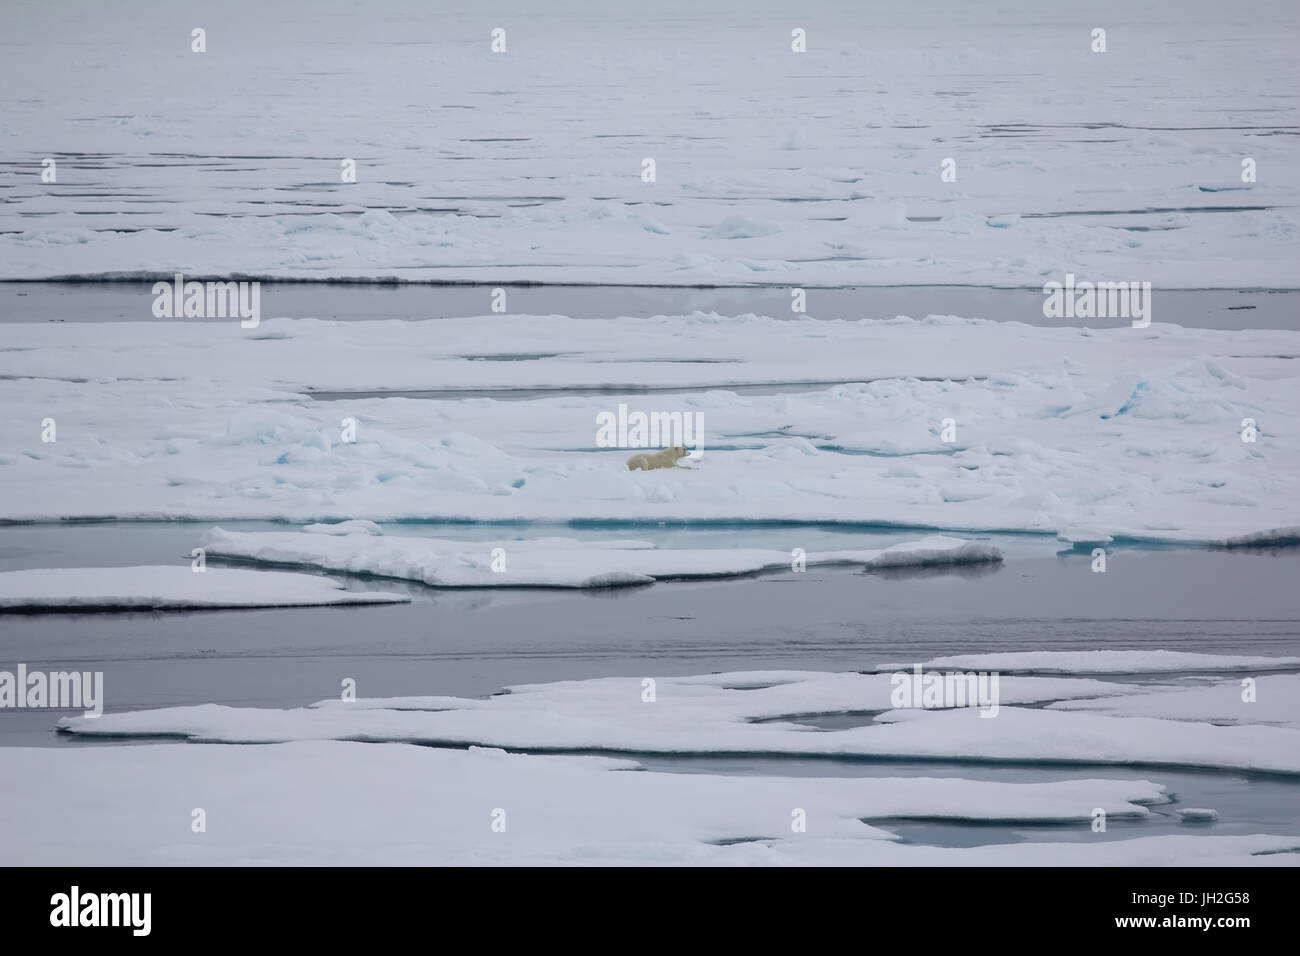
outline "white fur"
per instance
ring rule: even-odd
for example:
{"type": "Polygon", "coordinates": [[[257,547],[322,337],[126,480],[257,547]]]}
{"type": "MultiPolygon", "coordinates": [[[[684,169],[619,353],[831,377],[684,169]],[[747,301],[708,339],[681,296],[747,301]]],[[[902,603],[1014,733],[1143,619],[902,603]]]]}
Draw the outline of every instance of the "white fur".
{"type": "Polygon", "coordinates": [[[655,453],[639,453],[632,456],[627,460],[627,466],[629,470],[647,470],[677,467],[686,470],[693,470],[677,464],[680,459],[689,456],[687,450],[682,446],[672,446],[655,453]]]}

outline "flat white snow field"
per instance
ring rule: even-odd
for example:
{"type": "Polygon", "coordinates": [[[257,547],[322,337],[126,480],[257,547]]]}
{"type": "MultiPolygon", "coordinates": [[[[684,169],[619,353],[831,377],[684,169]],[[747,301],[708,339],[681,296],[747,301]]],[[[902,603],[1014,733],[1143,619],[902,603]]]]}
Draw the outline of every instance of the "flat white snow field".
{"type": "Polygon", "coordinates": [[[165,0],[138,0],[127,18],[98,3],[6,3],[0,25],[7,42],[1,75],[0,278],[193,274],[449,281],[653,284],[1009,284],[1037,287],[1070,271],[1092,281],[1151,281],[1159,288],[1295,287],[1300,283],[1295,79],[1300,68],[1300,17],[1290,0],[1234,4],[1090,2],[1085,17],[1071,7],[1014,0],[992,7],[953,0],[868,5],[848,0],[746,3],[740,16],[731,0],[662,0],[653,4],[535,3],[386,3],[382,14],[346,0],[299,3],[232,0],[196,15],[165,0]],[[194,27],[206,29],[206,53],[190,51],[194,27]],[[57,182],[41,181],[45,158],[57,160],[57,182]],[[492,53],[492,29],[505,30],[506,51],[492,53]],[[806,31],[807,52],[792,51],[792,30],[806,31]],[[1096,27],[1107,30],[1105,53],[1092,51],[1096,27]],[[355,182],[344,182],[345,159],[355,161],[355,182]]]}
{"type": "Polygon", "coordinates": [[[1030,531],[1090,544],[1124,536],[1149,541],[1260,545],[1300,541],[1300,331],[1205,331],[1163,324],[1082,329],[943,317],[842,321],[699,314],[594,321],[552,316],[482,316],[424,322],[267,319],[258,325],[171,322],[7,324],[0,357],[0,519],[131,518],[496,521],[871,523],[962,531],[1030,531]],[[680,422],[698,456],[679,468],[631,472],[627,460],[636,415],[680,422]]]}
{"type": "Polygon", "coordinates": [[[1035,784],[920,778],[745,777],[637,771],[635,762],[603,758],[518,755],[481,747],[460,751],[352,742],[308,741],[260,747],[160,745],[96,749],[0,748],[0,832],[6,861],[14,865],[817,865],[1294,865],[1300,838],[1268,835],[1172,835],[1100,842],[1056,842],[957,848],[904,844],[888,828],[888,818],[1070,824],[1087,833],[1097,807],[1115,819],[1144,819],[1150,805],[1168,802],[1165,788],[1151,781],[1091,779],[1035,784]],[[804,813],[807,832],[794,832],[795,811],[804,813]],[[205,830],[195,833],[195,809],[203,810],[205,830]]]}

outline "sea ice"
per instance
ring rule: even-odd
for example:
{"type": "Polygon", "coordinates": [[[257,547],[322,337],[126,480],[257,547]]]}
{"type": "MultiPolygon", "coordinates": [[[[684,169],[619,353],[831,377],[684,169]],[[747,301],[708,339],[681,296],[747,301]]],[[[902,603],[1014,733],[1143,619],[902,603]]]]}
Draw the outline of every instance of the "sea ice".
{"type": "Polygon", "coordinates": [[[254,335],[233,323],[7,324],[0,375],[0,519],[49,520],[72,517],[497,522],[874,524],[960,531],[1018,531],[1103,541],[1270,547],[1297,541],[1300,364],[1300,331],[1199,331],[1154,323],[1149,329],[1055,329],[943,317],[846,322],[696,314],[599,322],[552,316],[490,316],[422,322],[333,322],[266,318],[254,335]],[[597,446],[597,421],[624,403],[642,411],[703,417],[702,454],[690,470],[628,472],[628,449],[597,446]],[[530,361],[478,361],[504,339],[522,353],[550,356],[530,361]],[[398,388],[441,399],[382,397],[398,388]],[[57,440],[43,440],[45,420],[57,423],[57,440]],[[768,395],[740,387],[786,383],[768,395]]]}
{"type": "MultiPolygon", "coordinates": [[[[791,552],[755,549],[660,549],[644,542],[551,538],[468,542],[403,536],[372,537],[367,534],[339,535],[326,538],[283,532],[230,532],[214,527],[200,541],[209,554],[267,563],[317,567],[326,570],[413,580],[436,587],[602,587],[647,584],[656,580],[734,576],[772,570],[789,570],[793,564],[791,552]]],[[[1001,561],[999,549],[985,543],[935,535],[885,549],[814,552],[802,557],[806,565],[861,564],[870,567],[927,566],[1001,561]]]]}
{"type": "Polygon", "coordinates": [[[305,19],[295,3],[256,3],[258,37],[242,34],[239,7],[212,11],[210,53],[193,55],[162,0],[137,0],[130,24],[116,21],[108,8],[43,4],[5,22],[11,75],[46,77],[40,86],[12,82],[0,89],[10,160],[0,214],[0,278],[168,276],[177,269],[216,276],[555,283],[856,285],[971,283],[1038,287],[1071,271],[1096,280],[1152,281],[1158,288],[1296,288],[1300,241],[1292,144],[1297,38],[1290,0],[1258,0],[1246,18],[1231,4],[1147,3],[1141,17],[1123,0],[1093,0],[1088,13],[1109,29],[1113,50],[1098,57],[1072,8],[1017,3],[993,17],[982,5],[957,2],[885,5],[862,17],[825,3],[798,7],[808,46],[794,53],[788,4],[747,5],[743,30],[724,4],[675,3],[632,8],[627,5],[495,3],[512,39],[507,54],[492,55],[481,11],[403,4],[381,19],[346,0],[319,0],[305,19]],[[85,83],[87,36],[110,68],[85,83]],[[321,50],[348,48],[342,69],[323,69],[321,50]],[[57,181],[42,182],[42,159],[57,158],[57,181]],[[653,181],[643,179],[645,158],[658,164],[653,181]]]}
{"type": "Polygon", "coordinates": [[[1288,836],[1156,837],[1116,841],[949,848],[902,843],[888,829],[890,822],[911,819],[1089,826],[1095,807],[1116,818],[1145,819],[1150,805],[1169,801],[1164,786],[1145,780],[1080,779],[1050,783],[1011,783],[919,777],[885,778],[754,777],[695,773],[632,772],[636,763],[605,758],[515,755],[488,749],[451,750],[352,742],[312,741],[260,747],[149,745],[128,748],[0,748],[0,822],[6,861],[15,865],[344,865],[607,864],[762,865],[831,863],[869,865],[1008,865],[1241,864],[1283,861],[1300,843],[1288,836]],[[803,813],[804,833],[794,829],[796,811],[803,813]]]}
{"type": "Polygon", "coordinates": [[[1000,678],[999,709],[894,707],[892,674],[821,674],[813,672],[753,672],[683,678],[609,678],[510,687],[509,693],[484,699],[440,697],[321,702],[311,708],[276,710],[206,705],[60,719],[62,730],[82,735],[181,736],[204,742],[265,743],[304,739],[398,741],[451,746],[477,745],[526,750],[610,751],[627,753],[776,754],[808,756],[1190,766],[1300,774],[1300,729],[1252,722],[1248,707],[1237,726],[1217,726],[1203,721],[1167,719],[1070,711],[1022,705],[1132,695],[1166,696],[1139,684],[1072,678],[1009,676],[1000,678]],[[861,726],[815,732],[799,717],[845,713],[862,715],[861,726]]]}
{"type": "Polygon", "coordinates": [[[161,566],[97,567],[85,568],[41,568],[0,572],[0,608],[11,610],[99,610],[236,608],[398,603],[409,601],[411,597],[397,593],[352,591],[327,578],[309,574],[209,567],[198,573],[187,564],[161,566]]]}

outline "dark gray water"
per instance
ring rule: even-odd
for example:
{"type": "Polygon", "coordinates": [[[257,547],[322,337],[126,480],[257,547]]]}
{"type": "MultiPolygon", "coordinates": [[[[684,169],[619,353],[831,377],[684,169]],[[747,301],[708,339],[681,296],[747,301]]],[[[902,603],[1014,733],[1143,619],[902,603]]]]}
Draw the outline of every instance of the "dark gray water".
{"type": "MultiPolygon", "coordinates": [[[[212,702],[246,706],[294,706],[337,695],[343,677],[356,678],[360,695],[371,697],[430,694],[483,695],[510,684],[609,676],[658,676],[767,668],[853,670],[950,654],[1003,651],[1164,648],[1211,653],[1300,655],[1300,551],[1117,550],[1104,574],[1092,573],[1087,553],[1052,553],[1055,541],[1010,537],[1002,567],[870,573],[844,568],[610,590],[436,590],[405,582],[352,578],[354,587],[403,590],[416,598],[411,604],[376,607],[97,614],[0,615],[0,662],[45,669],[103,670],[109,711],[212,702]]],[[[208,525],[106,523],[71,527],[35,525],[0,527],[0,569],[182,562],[208,525]]],[[[68,743],[54,734],[52,712],[0,711],[0,745],[68,743]]],[[[777,530],[692,532],[660,528],[646,536],[664,545],[740,543],[771,547],[785,531],[777,530]]],[[[883,535],[858,542],[864,548],[891,538],[883,535]]],[[[248,522],[227,525],[247,530],[270,525],[248,522]]],[[[828,545],[849,536],[825,531],[828,545]]],[[[434,528],[423,533],[452,535],[454,529],[434,528]]]]}
{"type": "MultiPolygon", "coordinates": [[[[510,314],[561,314],[579,318],[635,317],[700,311],[731,315],[753,313],[794,319],[788,288],[697,288],[538,285],[505,287],[510,314]]],[[[355,320],[379,319],[422,320],[491,314],[492,286],[262,282],[261,316],[355,320]]],[[[820,319],[892,318],[896,316],[954,315],[1047,326],[1123,324],[1124,320],[1044,318],[1042,289],[972,287],[955,285],[808,289],[807,315],[820,319]]],[[[0,322],[74,322],[152,321],[152,281],[126,282],[34,283],[0,282],[0,322]]],[[[1154,320],[1191,327],[1227,329],[1294,329],[1300,312],[1300,290],[1154,290],[1154,320]]]]}

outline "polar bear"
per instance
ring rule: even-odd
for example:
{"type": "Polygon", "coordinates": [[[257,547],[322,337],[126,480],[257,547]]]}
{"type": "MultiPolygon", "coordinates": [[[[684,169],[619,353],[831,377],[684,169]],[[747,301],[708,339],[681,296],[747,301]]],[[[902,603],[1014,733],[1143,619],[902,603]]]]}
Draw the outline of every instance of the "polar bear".
{"type": "Polygon", "coordinates": [[[664,449],[656,453],[639,453],[632,456],[627,460],[627,466],[629,470],[646,470],[677,467],[686,470],[695,470],[678,464],[679,460],[688,456],[689,452],[682,446],[676,445],[664,449]]]}

